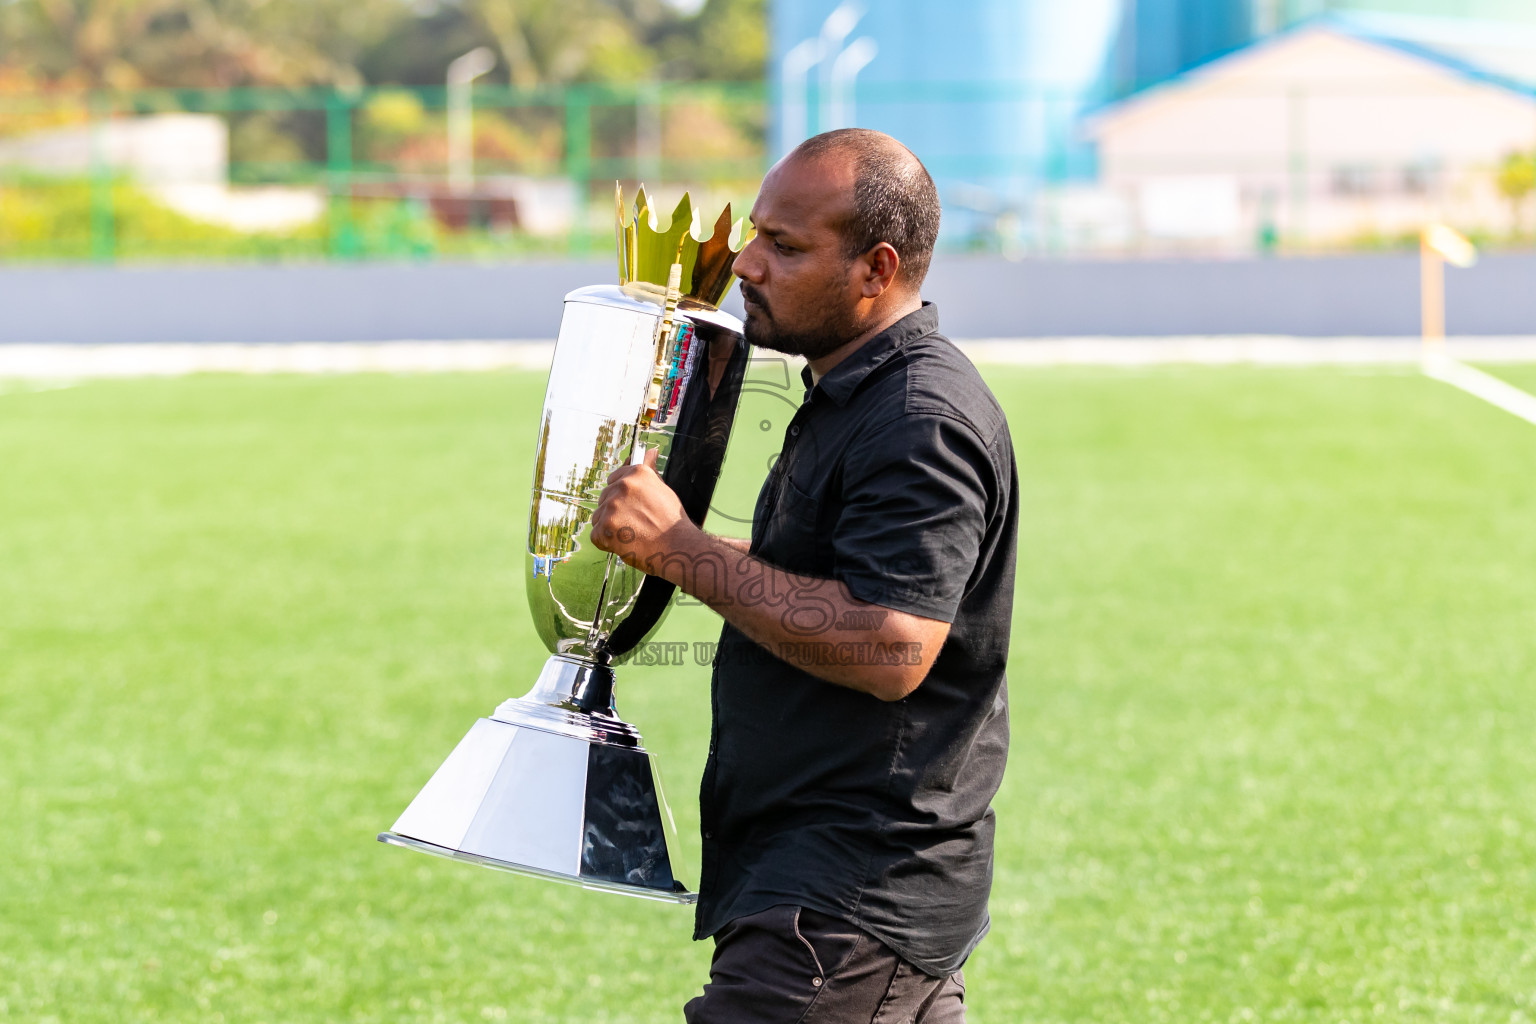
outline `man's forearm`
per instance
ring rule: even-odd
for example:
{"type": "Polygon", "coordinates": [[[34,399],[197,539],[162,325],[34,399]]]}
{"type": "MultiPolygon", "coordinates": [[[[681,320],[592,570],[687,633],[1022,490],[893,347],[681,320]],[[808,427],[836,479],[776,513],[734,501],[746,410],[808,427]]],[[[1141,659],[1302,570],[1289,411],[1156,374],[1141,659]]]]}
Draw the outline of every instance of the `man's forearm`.
{"type": "Polygon", "coordinates": [[[794,575],[746,553],[746,542],[691,529],[676,531],[666,554],[653,554],[642,569],[666,579],[713,609],[741,632],[783,660],[825,680],[890,700],[904,697],[922,681],[949,629],[945,623],[888,609],[855,599],[841,581],[794,575]]]}
{"type": "Polygon", "coordinates": [[[948,623],[857,601],[840,581],[794,575],[751,555],[742,542],[707,535],[689,520],[678,497],[655,472],[656,452],[652,450],[643,465],[627,465],[614,470],[593,514],[591,537],[597,548],[617,554],[626,563],[669,581],[713,608],[737,629],[785,661],[823,679],[888,700],[902,699],[923,681],[949,631],[948,623]]]}

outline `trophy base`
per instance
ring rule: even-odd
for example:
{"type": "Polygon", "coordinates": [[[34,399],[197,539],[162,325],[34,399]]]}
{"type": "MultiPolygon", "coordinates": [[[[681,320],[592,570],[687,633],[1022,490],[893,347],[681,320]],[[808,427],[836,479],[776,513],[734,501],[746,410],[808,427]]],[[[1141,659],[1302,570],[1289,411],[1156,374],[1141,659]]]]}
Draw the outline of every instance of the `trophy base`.
{"type": "Polygon", "coordinates": [[[377,837],[379,842],[415,850],[433,855],[503,871],[577,886],[594,891],[607,892],[662,902],[690,905],[697,903],[698,894],[690,891],[666,892],[639,886],[607,882],[538,869],[524,865],[495,860],[470,853],[438,846],[392,832],[382,832],[377,837]]]}
{"type": "Polygon", "coordinates": [[[528,697],[503,703],[490,719],[479,719],[390,829],[378,836],[379,841],[467,862],[604,891],[687,905],[698,898],[674,877],[670,847],[677,834],[648,753],[640,746],[638,732],[611,713],[586,713],[570,695],[597,666],[559,654],[551,658],[528,697]]]}

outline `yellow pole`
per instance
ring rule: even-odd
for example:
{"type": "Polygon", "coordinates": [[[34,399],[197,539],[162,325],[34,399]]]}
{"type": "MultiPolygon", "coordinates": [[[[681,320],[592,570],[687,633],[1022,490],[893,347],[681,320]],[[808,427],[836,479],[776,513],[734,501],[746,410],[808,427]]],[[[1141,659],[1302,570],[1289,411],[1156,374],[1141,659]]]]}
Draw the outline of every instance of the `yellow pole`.
{"type": "Polygon", "coordinates": [[[1423,351],[1426,356],[1443,351],[1445,330],[1444,257],[1428,243],[1427,231],[1421,238],[1421,326],[1423,351]]]}

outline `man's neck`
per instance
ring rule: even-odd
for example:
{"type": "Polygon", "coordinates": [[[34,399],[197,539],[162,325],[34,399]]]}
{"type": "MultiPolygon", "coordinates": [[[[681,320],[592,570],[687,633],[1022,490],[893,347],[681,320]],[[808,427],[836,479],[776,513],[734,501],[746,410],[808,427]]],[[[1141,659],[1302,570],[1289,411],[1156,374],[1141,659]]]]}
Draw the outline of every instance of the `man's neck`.
{"type": "Polygon", "coordinates": [[[814,384],[839,364],[857,351],[874,338],[911,313],[920,309],[922,304],[920,296],[915,295],[903,300],[865,332],[826,355],[808,361],[814,384]]]}

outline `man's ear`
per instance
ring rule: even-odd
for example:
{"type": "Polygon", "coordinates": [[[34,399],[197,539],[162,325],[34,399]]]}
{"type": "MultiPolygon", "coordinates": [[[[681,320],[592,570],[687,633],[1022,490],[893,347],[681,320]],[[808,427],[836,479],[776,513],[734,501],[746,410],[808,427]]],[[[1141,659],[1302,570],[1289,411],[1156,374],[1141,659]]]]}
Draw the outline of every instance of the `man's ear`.
{"type": "Polygon", "coordinates": [[[900,268],[900,258],[897,252],[889,243],[881,242],[873,247],[860,258],[863,265],[867,268],[862,283],[862,296],[867,299],[877,298],[893,285],[900,268]]]}

